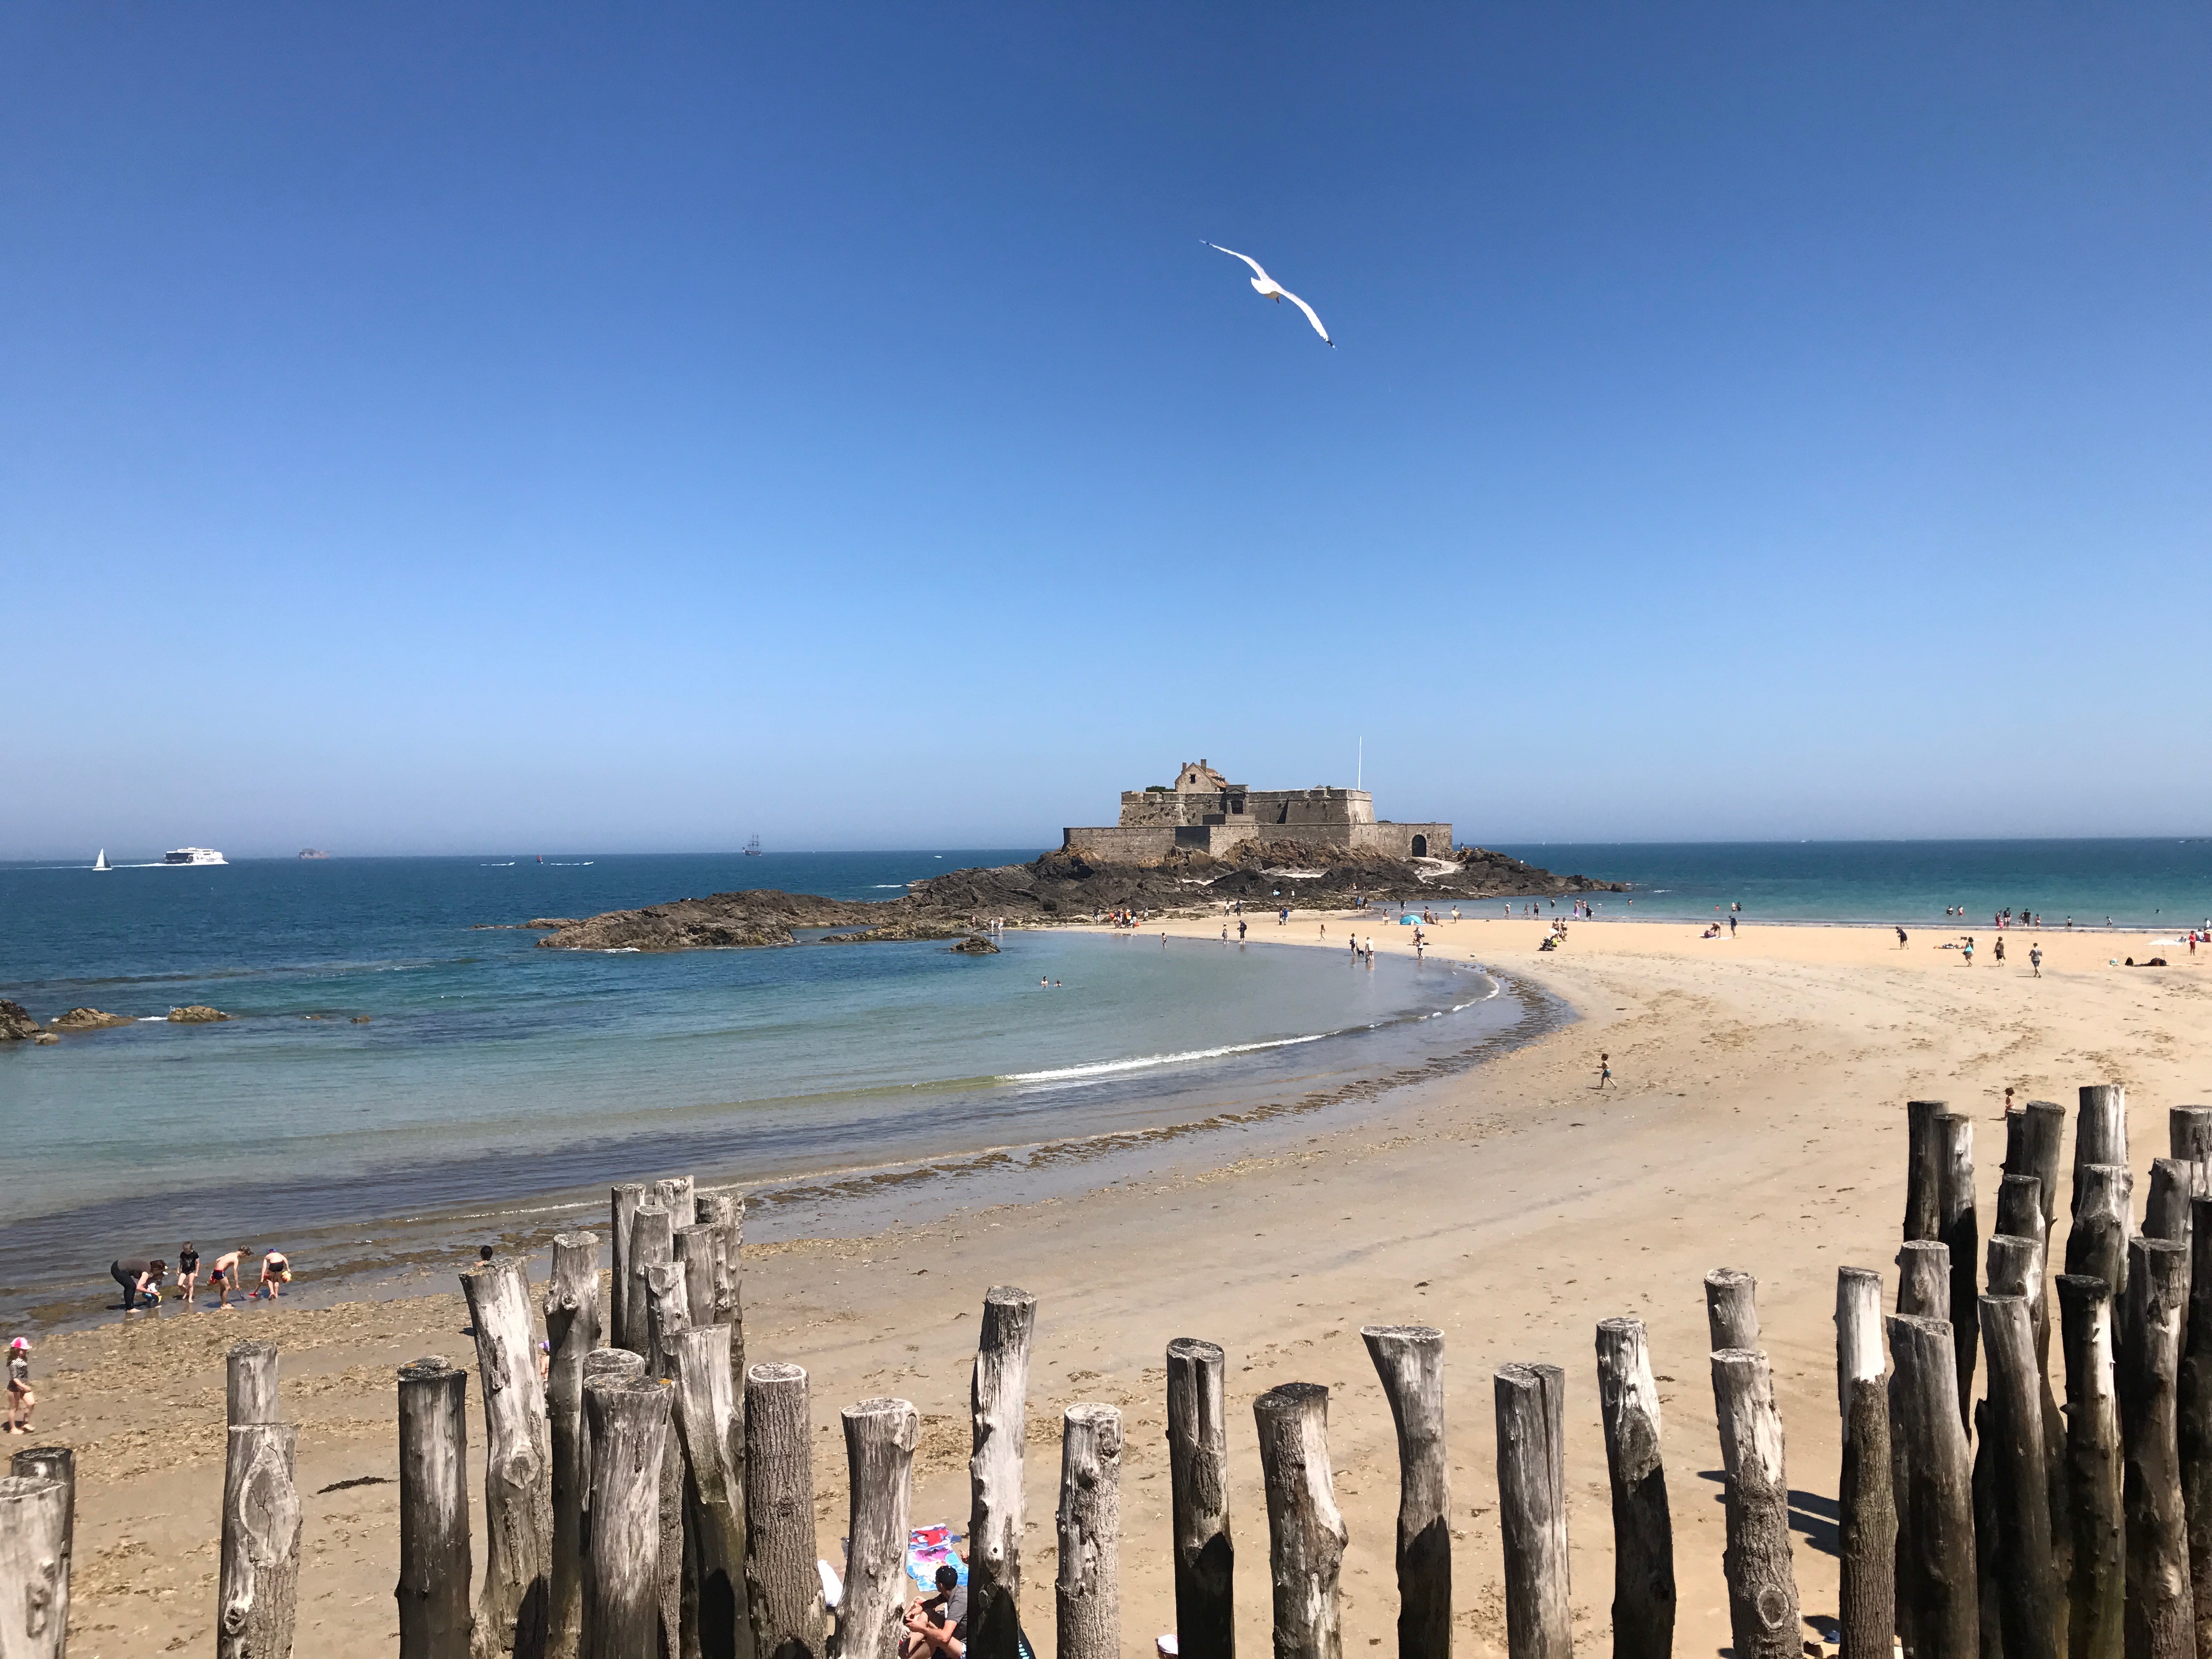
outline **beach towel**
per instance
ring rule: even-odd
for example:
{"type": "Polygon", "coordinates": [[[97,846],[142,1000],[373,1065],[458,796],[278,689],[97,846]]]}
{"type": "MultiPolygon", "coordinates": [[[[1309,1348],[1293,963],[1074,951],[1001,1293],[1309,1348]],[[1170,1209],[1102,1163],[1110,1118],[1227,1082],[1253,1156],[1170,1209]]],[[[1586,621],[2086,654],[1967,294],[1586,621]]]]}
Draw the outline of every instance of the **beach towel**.
{"type": "Polygon", "coordinates": [[[907,1573],[915,1583],[933,1591],[939,1565],[951,1565],[958,1573],[958,1583],[964,1587],[969,1582],[968,1566],[954,1547],[962,1539],[945,1524],[911,1528],[905,1564],[907,1573]]]}

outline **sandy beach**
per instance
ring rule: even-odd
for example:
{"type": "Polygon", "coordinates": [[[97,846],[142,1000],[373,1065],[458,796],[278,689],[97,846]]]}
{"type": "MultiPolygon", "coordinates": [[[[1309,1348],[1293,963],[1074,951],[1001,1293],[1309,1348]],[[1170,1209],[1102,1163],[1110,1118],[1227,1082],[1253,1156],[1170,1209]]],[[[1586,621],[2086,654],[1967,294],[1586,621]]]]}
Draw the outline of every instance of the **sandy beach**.
{"type": "MultiPolygon", "coordinates": [[[[868,1237],[749,1247],[744,1280],[748,1357],[798,1362],[811,1374],[820,1552],[835,1560],[846,1514],[839,1407],[871,1395],[903,1395],[923,1413],[913,1515],[966,1526],[969,1368],[984,1288],[1018,1283],[1040,1300],[1031,1392],[1024,1623],[1048,1651],[1060,1412],[1074,1401],[1109,1401],[1124,1410],[1122,1635],[1133,1659],[1173,1626],[1162,1350],[1176,1335],[1204,1336],[1228,1350],[1240,1644],[1268,1650],[1267,1534],[1249,1402],[1281,1382],[1328,1384],[1336,1492],[1352,1535],[1342,1581],[1347,1653],[1394,1646],[1395,1454],[1390,1417],[1358,1334],[1363,1323],[1429,1322],[1446,1333],[1460,1650],[1502,1654],[1504,1622],[1493,1474],[1492,1370],[1516,1359],[1565,1366],[1577,1640],[1603,1640],[1611,1594],[1610,1516],[1592,1356],[1595,1322],[1621,1313],[1645,1319],[1662,1391],[1683,1654],[1713,1652],[1729,1642],[1721,1573],[1722,1523],[1701,1277],[1720,1265],[1753,1272],[1788,1436],[1797,1578],[1808,1616],[1832,1614],[1838,1435],[1832,1316],[1838,1267],[1880,1267],[1893,1291],[1907,1097],[1940,1097],[1975,1118],[1983,1215],[1995,1206],[2003,1090],[2072,1105],[2082,1083],[2126,1085],[2139,1186],[2166,1146],[2166,1108],[2212,1099],[2212,975],[2166,936],[2009,930],[2002,968],[1983,928],[1972,969],[1932,931],[1903,948],[1881,928],[1745,926],[1733,939],[1681,924],[1573,923],[1563,951],[1538,951],[1548,921],[1470,918],[1430,930],[1435,950],[1543,988],[1569,1003],[1579,1021],[1484,1066],[1382,1094],[1360,1124],[1252,1158],[1224,1131],[1188,1163],[1066,1200],[978,1211],[868,1237]],[[1608,1052],[1618,1089],[1596,1089],[1599,1052],[1608,1052]],[[2107,966],[2163,953],[2168,969],[2107,966]],[[2046,952],[2040,980],[2027,962],[2032,938],[2046,952]]],[[[225,1346],[248,1334],[279,1340],[306,1509],[298,1651],[323,1659],[385,1659],[397,1650],[394,1366],[433,1352],[474,1363],[459,1290],[309,1310],[173,1317],[67,1334],[40,1344],[39,1443],[76,1445],[81,1470],[71,1651],[82,1659],[213,1651],[225,1346]]],[[[1362,918],[1248,916],[1254,938],[1344,949],[1362,918]]],[[[1219,919],[1167,925],[1173,949],[1218,948],[1219,919]]],[[[1378,950],[1411,951],[1412,927],[1375,926],[1378,950]]]]}

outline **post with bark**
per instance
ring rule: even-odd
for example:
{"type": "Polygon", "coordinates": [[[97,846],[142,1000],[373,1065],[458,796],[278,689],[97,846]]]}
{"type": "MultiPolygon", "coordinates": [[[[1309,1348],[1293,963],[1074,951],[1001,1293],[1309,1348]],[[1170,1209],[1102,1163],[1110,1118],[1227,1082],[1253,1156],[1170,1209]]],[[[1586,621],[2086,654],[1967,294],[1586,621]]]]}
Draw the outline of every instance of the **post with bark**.
{"type": "Polygon", "coordinates": [[[1951,1273],[1948,1246],[1939,1241],[1906,1241],[1897,1257],[1900,1273],[1896,1310],[1899,1315],[1948,1320],[1951,1273]]]}
{"type": "Polygon", "coordinates": [[[902,1636],[913,1455],[918,1436],[919,1416],[910,1401],[878,1397],[847,1408],[841,1413],[848,1461],[848,1553],[840,1620],[840,1659],[896,1659],[902,1636]]]}
{"type": "Polygon", "coordinates": [[[1269,1526],[1274,1659],[1342,1659],[1339,1584],[1347,1532],[1335,1501],[1326,1437],[1328,1391],[1322,1385],[1293,1382],[1269,1390],[1254,1402],[1269,1526]]]}
{"type": "Polygon", "coordinates": [[[2191,1224],[2190,1207],[2195,1176],[2195,1168],[2186,1161],[2162,1157],[2153,1161],[2143,1220],[2140,1231],[2144,1236],[2186,1244],[2189,1241],[2191,1224]]]}
{"type": "MultiPolygon", "coordinates": [[[[593,1466],[592,1421],[588,1405],[589,1389],[596,1382],[635,1381],[644,1377],[644,1363],[642,1358],[620,1347],[601,1347],[586,1353],[581,1379],[586,1405],[582,1419],[582,1455],[585,1472],[581,1546],[584,1561],[580,1579],[587,1580],[590,1569],[590,1535],[591,1472],[593,1466]]],[[[588,1604],[588,1587],[584,1595],[588,1604]]]]}
{"type": "Polygon", "coordinates": [[[1978,1659],[1980,1646],[1972,1498],[1966,1437],[1958,1410],[1955,1346],[1948,1322],[1916,1316],[1890,1317],[1887,1324],[1893,1366],[1889,1394],[1892,1455],[1899,1497],[1899,1622],[1915,1659],[1978,1659]]]}
{"type": "Polygon", "coordinates": [[[2022,1297],[2027,1304],[2034,1354],[2034,1382],[2041,1419],[2050,1556],[2055,1581],[2061,1591],[2070,1577],[2073,1543],[2066,1493],[2064,1418],[2051,1382],[2047,1362],[2051,1336],[2046,1304],[2046,1259],[2044,1247],[2037,1237],[1999,1234],[1990,1240],[1987,1261],[1987,1285],[1991,1297],[2022,1297]]]}
{"type": "Polygon", "coordinates": [[[688,1320],[692,1326],[703,1326],[723,1322],[718,1316],[717,1301],[720,1291],[720,1255],[722,1245],[721,1230],[710,1224],[678,1224],[672,1232],[672,1257],[683,1272],[688,1320]]]}
{"type": "Polygon", "coordinates": [[[972,1448],[970,1462],[969,1654],[972,1659],[1018,1659],[1020,1632],[1021,1542],[1025,1520],[1024,1473],[1027,1380],[1036,1298],[1015,1286],[993,1286],[987,1291],[971,1385],[972,1448]]]}
{"type": "Polygon", "coordinates": [[[2065,1109],[2054,1102],[2030,1101],[2008,1122],[2008,1139],[2003,1169],[2007,1175],[2035,1178],[2039,1182],[2046,1248],[2058,1197],[2065,1120],[2065,1109]]]}
{"type": "Polygon", "coordinates": [[[660,1601],[657,1562],[659,1525],[660,1464],[668,1453],[669,1391],[655,1380],[611,1373],[592,1376],[585,1384],[585,1407],[592,1439],[592,1484],[583,1624],[583,1659],[638,1659],[659,1653],[660,1601]]]}
{"type": "Polygon", "coordinates": [[[1569,1566],[1564,1468],[1564,1372],[1555,1366],[1509,1364],[1493,1375],[1498,1468],[1510,1659],[1570,1659],[1571,1653],[1569,1566]]]}
{"type": "Polygon", "coordinates": [[[2123,1472],[2110,1288],[2103,1279],[2067,1274],[2057,1279],[2067,1390],[2066,1466],[2069,1514],[2073,1537],[2073,1565],[2067,1589],[2072,1659],[2121,1659],[2124,1651],[2124,1543],[2123,1516],[2123,1472]]]}
{"type": "Polygon", "coordinates": [[[1936,1123],[1937,1117],[1948,1110],[1946,1102],[1929,1100],[1908,1101],[1908,1162],[1906,1205],[1901,1235],[1905,1242],[1936,1239],[1940,1233],[1942,1154],[1942,1138],[1936,1123]]]}
{"type": "MultiPolygon", "coordinates": [[[[2179,1368],[2177,1409],[2177,1444],[2183,1483],[2197,1644],[2199,1654],[2212,1654],[2212,1195],[2192,1199],[2191,1275],[2184,1354],[2179,1368]]],[[[2212,1121],[2212,1109],[2183,1108],[2174,1112],[2201,1112],[2212,1121]]]]}
{"type": "Polygon", "coordinates": [[[256,1340],[234,1344],[226,1354],[226,1412],[228,1426],[235,1427],[279,1421],[278,1401],[279,1352],[275,1342],[256,1340]]]}
{"type": "Polygon", "coordinates": [[[300,1563],[301,1507],[293,1477],[296,1425],[262,1423],[229,1428],[225,1476],[219,1576],[216,1659],[289,1659],[293,1644],[300,1563]]]}
{"type": "Polygon", "coordinates": [[[2045,1231],[2040,1202],[2040,1182],[2038,1177],[2006,1173],[2001,1176],[1996,1214],[1993,1234],[2040,1239],[2045,1231]]]}
{"type": "Polygon", "coordinates": [[[2037,1367],[2029,1302],[2022,1295],[1990,1295],[1982,1299],[1982,1329],[1989,1358],[1989,1448],[1994,1467],[1995,1582],[2005,1659],[2061,1659],[2063,1607],[2052,1557],[2042,1379],[2037,1367]]]}
{"type": "Polygon", "coordinates": [[[64,1488],[64,1522],[62,1545],[62,1575],[66,1581],[73,1557],[74,1511],[76,1481],[74,1449],[67,1447],[51,1446],[25,1449],[10,1455],[9,1474],[15,1477],[58,1481],[64,1488]]]}
{"type": "Polygon", "coordinates": [[[2078,1166],[2075,1171],[2074,1216],[2066,1249],[2065,1264],[2068,1273],[2102,1279],[2112,1289],[2115,1310],[2124,1310],[2129,1265],[2127,1242],[2132,1231],[2130,1214],[2132,1177],[2130,1170],[2120,1165],[2096,1164],[2078,1166]]]}
{"type": "MultiPolygon", "coordinates": [[[[674,1659],[696,1659],[696,1583],[685,1583],[686,1539],[684,1466],[680,1455],[662,1459],[659,1502],[661,1613],[665,1651],[674,1659]],[[693,1644],[684,1643],[686,1601],[692,1604],[693,1644]]],[[[658,1212],[649,1205],[640,1211],[640,1222],[634,1232],[633,1269],[642,1276],[646,1309],[647,1376],[665,1382],[674,1376],[672,1344],[690,1325],[684,1269],[672,1259],[655,1259],[660,1224],[651,1219],[658,1212]]]]}
{"type": "Polygon", "coordinates": [[[1976,1205],[1972,1120],[1964,1115],[1944,1113],[1936,1120],[1942,1139],[1941,1237],[1949,1248],[1952,1279],[1949,1291],[1950,1317],[1957,1354],[1957,1377],[1961,1423],[1967,1423],[1978,1350],[1979,1237],[1976,1205]]]}
{"type": "Polygon", "coordinates": [[[471,1627],[469,1603],[472,1561],[466,1483],[466,1373],[441,1356],[429,1356],[400,1367],[398,1371],[399,1570],[397,1589],[399,1659],[468,1659],[471,1627]]]}
{"type": "Polygon", "coordinates": [[[1449,1659],[1451,1644],[1451,1578],[1449,1471],[1444,1423],[1442,1332],[1426,1326],[1368,1326],[1360,1332],[1390,1406],[1396,1432],[1401,1468],[1401,1495],[1395,1535],[1395,1565],[1400,1605],[1397,1625],[1399,1659],[1449,1659]]]}
{"type": "Polygon", "coordinates": [[[667,1210],[672,1218],[672,1230],[696,1221],[696,1188],[692,1178],[687,1176],[659,1179],[653,1183],[647,1201],[667,1210]]]}
{"type": "Polygon", "coordinates": [[[520,1260],[501,1257],[476,1265],[459,1275],[474,1328],[485,1427],[485,1563],[477,1607],[475,1647],[478,1655],[516,1655],[518,1659],[537,1659],[545,1650],[550,1604],[552,1534],[550,1447],[543,1386],[540,1382],[527,1278],[520,1260]]]}
{"type": "Polygon", "coordinates": [[[625,1338],[629,1329],[627,1302],[630,1242],[635,1217],[649,1189],[641,1182],[624,1182],[612,1188],[611,1200],[611,1279],[605,1335],[610,1346],[628,1346],[625,1338]]]}
{"type": "Polygon", "coordinates": [[[2124,1088],[2110,1085],[2081,1086],[2073,1164],[2075,1190],[2070,1212],[2078,1218],[2081,1208],[2081,1179],[2084,1170],[2092,1164],[2130,1168],[2124,1088]]]}
{"type": "Polygon", "coordinates": [[[674,1338],[673,1413],[686,1476],[685,1493],[698,1580],[696,1626],[702,1659],[743,1659],[751,1652],[750,1621],[744,1615],[744,1500],[742,1472],[742,1436],[730,1383],[730,1327],[710,1325],[690,1328],[674,1338]]]}
{"type": "Polygon", "coordinates": [[[1224,1401],[1224,1354],[1218,1346],[1195,1339],[1177,1338],[1166,1349],[1167,1417],[1175,1561],[1175,1601],[1179,1650],[1192,1659],[1234,1659],[1233,1580],[1234,1550],[1230,1518],[1224,1401]]]}
{"type": "Polygon", "coordinates": [[[823,1586],[816,1568],[817,1549],[806,1372],[793,1364],[763,1364],[749,1368],[745,1412],[747,1540],[745,1570],[750,1616],[756,1652],[764,1659],[823,1659],[828,1629],[823,1586]]]}
{"type": "Polygon", "coordinates": [[[52,1477],[16,1473],[0,1479],[0,1655],[14,1659],[63,1659],[66,1646],[69,1611],[72,1487],[52,1477]]]}
{"type": "Polygon", "coordinates": [[[2191,1164],[2193,1172],[2192,1196],[2212,1196],[2212,1106],[2185,1105],[2169,1109],[2169,1156],[2191,1164]]]}
{"type": "Polygon", "coordinates": [[[1897,1519],[1892,1476],[1881,1323],[1882,1280],[1874,1270],[1845,1267],[1839,1270],[1837,1307],[1838,1389],[1842,1419],[1842,1456],[1838,1490],[1839,1620],[1842,1659],[1890,1659],[1895,1625],[1897,1519]]]}
{"type": "MultiPolygon", "coordinates": [[[[1062,1467],[1057,1519],[1058,1554],[1055,1593],[1057,1659],[1120,1659],[1121,1649],[1118,1547],[1121,1526],[1119,1489],[1123,1431],[1121,1412],[1110,1404],[1083,1402],[1070,1406],[1064,1413],[1062,1467]]],[[[889,1659],[896,1651],[897,1591],[893,1592],[894,1641],[879,1659],[889,1659]]]]}
{"type": "Polygon", "coordinates": [[[2194,1609],[2178,1445],[2177,1407],[2179,1360],[2189,1288],[2190,1251],[2179,1243],[2139,1237],[2130,1241],[2126,1328],[2122,1347],[2120,1401],[2124,1462],[2123,1504],[2126,1541],[2126,1649],[2143,1659],[2194,1659],[2194,1609]]]}
{"type": "Polygon", "coordinates": [[[1761,1346],[1756,1305],[1756,1280],[1751,1273],[1739,1269],[1720,1268],[1708,1273],[1705,1277],[1711,1352],[1732,1348],[1755,1351],[1761,1346]]]}
{"type": "Polygon", "coordinates": [[[665,1208],[648,1201],[639,1206],[632,1217],[624,1278],[623,1303],[623,1322],[619,1345],[647,1357],[649,1373],[657,1373],[651,1346],[651,1307],[647,1274],[653,1266],[673,1261],[672,1217],[665,1208]]]}
{"type": "Polygon", "coordinates": [[[550,1659],[575,1659],[580,1644],[585,1538],[583,1528],[590,1478],[588,1437],[584,1423],[583,1389],[586,1361],[600,1343],[599,1236],[585,1231],[556,1236],[552,1248],[552,1267],[543,1308],[550,1361],[547,1386],[551,1473],[552,1534],[548,1650],[550,1659]]]}
{"type": "Polygon", "coordinates": [[[1662,1451],[1661,1407],[1643,1321],[1614,1316],[1596,1327],[1596,1356],[1601,1421],[1609,1478],[1614,1542],[1614,1584],[1611,1615],[1616,1659],[1664,1659],[1671,1653],[1677,1602],[1671,1521],[1662,1451]]]}
{"type": "Polygon", "coordinates": [[[1788,1487],[1784,1467],[1783,1429],[1765,1355],[1731,1348],[1711,1354],[1711,1364],[1723,1470],[1727,1484],[1727,1542],[1723,1562],[1735,1651],[1740,1659],[1798,1659],[1803,1644],[1790,1542],[1788,1487]]]}

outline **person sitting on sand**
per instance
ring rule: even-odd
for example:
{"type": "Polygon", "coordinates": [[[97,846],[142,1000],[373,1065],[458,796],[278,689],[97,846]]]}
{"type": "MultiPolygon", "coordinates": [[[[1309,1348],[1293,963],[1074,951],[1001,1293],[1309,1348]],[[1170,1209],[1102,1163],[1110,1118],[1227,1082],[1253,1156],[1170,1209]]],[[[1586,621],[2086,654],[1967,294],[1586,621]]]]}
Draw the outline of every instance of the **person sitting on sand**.
{"type": "Polygon", "coordinates": [[[209,1283],[210,1291],[219,1294],[219,1308],[228,1308],[231,1291],[240,1283],[241,1271],[240,1261],[252,1256],[254,1253],[250,1247],[233,1250],[217,1258],[210,1269],[209,1283]]]}
{"type": "Polygon", "coordinates": [[[124,1295],[122,1307],[126,1312],[158,1304],[161,1297],[161,1283],[167,1264],[163,1260],[154,1259],[149,1261],[115,1261],[111,1265],[111,1275],[122,1289],[124,1295]]]}
{"type": "Polygon", "coordinates": [[[270,1299],[276,1299],[280,1293],[282,1285],[291,1280],[291,1273],[289,1260],[281,1251],[272,1249],[264,1254],[259,1279],[260,1293],[270,1299]]]}
{"type": "Polygon", "coordinates": [[[946,1656],[946,1659],[963,1659],[968,1632],[968,1589],[960,1583],[958,1569],[948,1562],[936,1568],[937,1594],[918,1600],[903,1618],[907,1633],[901,1640],[900,1659],[934,1659],[934,1656],[946,1656]]]}
{"type": "Polygon", "coordinates": [[[7,1432],[33,1434],[32,1414],[38,1401],[30,1385],[30,1345],[26,1338],[18,1337],[11,1342],[8,1356],[7,1432]]]}

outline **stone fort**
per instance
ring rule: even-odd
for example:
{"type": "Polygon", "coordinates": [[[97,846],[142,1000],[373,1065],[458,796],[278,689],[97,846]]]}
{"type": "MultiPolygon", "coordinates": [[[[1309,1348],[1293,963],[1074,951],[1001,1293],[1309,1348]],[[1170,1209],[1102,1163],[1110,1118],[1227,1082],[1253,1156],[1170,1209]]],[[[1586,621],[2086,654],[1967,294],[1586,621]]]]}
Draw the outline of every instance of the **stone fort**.
{"type": "Polygon", "coordinates": [[[1449,857],[1454,843],[1449,823],[1396,823],[1376,820],[1370,793],[1325,786],[1302,790],[1261,791],[1228,781],[1203,758],[1181,765],[1174,783],[1122,793],[1117,826],[1065,828],[1063,848],[1105,861],[1138,864],[1158,861],[1174,849],[1188,848],[1222,856],[1243,841],[1287,842],[1374,851],[1399,860],[1449,857]]]}

